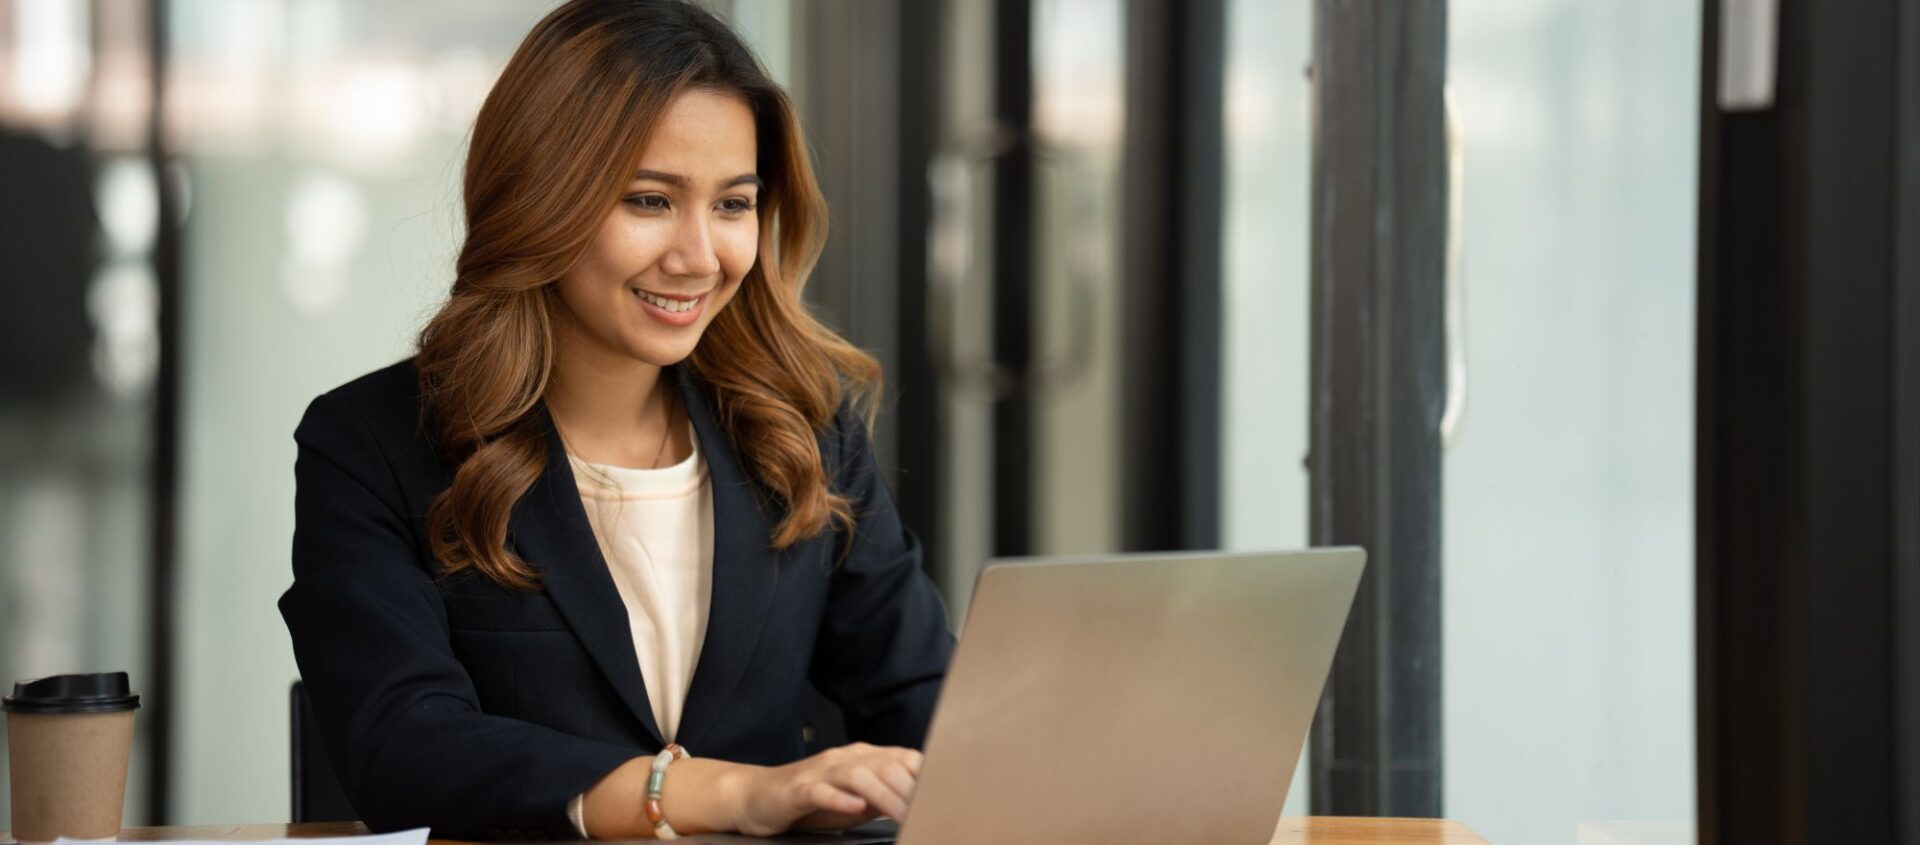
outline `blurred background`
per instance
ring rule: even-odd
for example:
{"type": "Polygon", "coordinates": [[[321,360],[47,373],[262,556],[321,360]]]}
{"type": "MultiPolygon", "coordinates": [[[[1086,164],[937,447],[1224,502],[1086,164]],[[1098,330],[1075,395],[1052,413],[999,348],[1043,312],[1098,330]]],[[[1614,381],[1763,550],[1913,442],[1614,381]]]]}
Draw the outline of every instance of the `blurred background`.
{"type": "MultiPolygon", "coordinates": [[[[1290,548],[1375,538],[1374,572],[1289,799],[1289,813],[1365,812],[1455,817],[1495,842],[1605,842],[1626,823],[1690,833],[1695,812],[1695,333],[1703,7],[1697,0],[1450,0],[1317,15],[1314,0],[705,0],[740,29],[801,105],[832,212],[832,243],[807,292],[819,313],[886,364],[890,389],[878,437],[893,486],[957,620],[979,567],[991,557],[1179,548],[1290,548]],[[1347,289],[1337,188],[1352,173],[1396,181],[1427,210],[1404,225],[1421,317],[1381,310],[1379,343],[1409,336],[1407,375],[1341,376],[1340,321],[1389,303],[1387,288],[1347,289]],[[1367,469],[1366,496],[1414,490],[1406,521],[1353,534],[1332,472],[1404,395],[1431,435],[1367,469]],[[1405,131],[1364,122],[1386,101],[1444,88],[1426,122],[1405,131]],[[1356,30],[1399,51],[1320,57],[1356,30]],[[1421,145],[1396,172],[1395,144],[1421,145]]],[[[126,668],[144,694],[127,823],[278,822],[289,818],[287,688],[297,674],[275,601],[290,582],[293,429],[308,400],[332,386],[403,357],[448,287],[462,232],[459,182],[468,128],[495,75],[550,0],[0,0],[0,584],[0,679],[126,668]]]]}

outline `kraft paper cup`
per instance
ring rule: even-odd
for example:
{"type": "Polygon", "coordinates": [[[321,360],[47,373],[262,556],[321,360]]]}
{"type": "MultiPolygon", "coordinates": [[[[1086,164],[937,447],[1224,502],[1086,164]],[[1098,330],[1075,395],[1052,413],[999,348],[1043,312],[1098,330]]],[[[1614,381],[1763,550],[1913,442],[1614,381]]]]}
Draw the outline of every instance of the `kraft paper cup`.
{"type": "Polygon", "coordinates": [[[11,774],[12,835],[20,842],[48,842],[62,836],[79,839],[111,839],[120,832],[130,751],[139,696],[131,693],[126,672],[80,675],[67,675],[17,682],[12,696],[4,698],[11,774]]]}

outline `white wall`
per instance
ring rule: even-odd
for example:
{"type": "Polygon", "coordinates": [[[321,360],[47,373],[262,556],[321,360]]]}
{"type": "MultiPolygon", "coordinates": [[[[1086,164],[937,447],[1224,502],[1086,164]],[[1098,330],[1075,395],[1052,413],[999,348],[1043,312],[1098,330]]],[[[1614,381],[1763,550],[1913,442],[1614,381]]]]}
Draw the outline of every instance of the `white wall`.
{"type": "Polygon", "coordinates": [[[1449,74],[1466,146],[1464,274],[1468,397],[1457,443],[1445,456],[1444,579],[1446,812],[1495,842],[1573,843],[1581,821],[1692,819],[1693,812],[1692,468],[1695,212],[1700,4],[1678,0],[1456,0],[1450,6],[1449,74]]]}

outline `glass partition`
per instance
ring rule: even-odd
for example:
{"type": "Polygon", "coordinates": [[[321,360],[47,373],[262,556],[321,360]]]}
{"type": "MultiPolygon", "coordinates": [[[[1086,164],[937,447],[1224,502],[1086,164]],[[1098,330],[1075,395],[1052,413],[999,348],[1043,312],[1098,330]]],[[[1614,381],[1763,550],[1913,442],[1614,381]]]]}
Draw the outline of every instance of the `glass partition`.
{"type": "MultiPolygon", "coordinates": [[[[1228,550],[1303,549],[1308,543],[1308,475],[1309,317],[1310,81],[1313,3],[1309,0],[1233,0],[1228,5],[1225,64],[1222,268],[1221,362],[1222,545],[1228,550]]],[[[1308,756],[1303,753],[1286,805],[1288,815],[1307,813],[1308,756]]]]}
{"type": "Polygon", "coordinates": [[[1449,78],[1462,160],[1458,321],[1454,327],[1464,396],[1444,459],[1445,810],[1494,842],[1569,843],[1690,841],[1694,791],[1693,504],[1695,225],[1700,5],[1666,0],[1597,3],[1454,0],[1450,5],[1449,78]]]}

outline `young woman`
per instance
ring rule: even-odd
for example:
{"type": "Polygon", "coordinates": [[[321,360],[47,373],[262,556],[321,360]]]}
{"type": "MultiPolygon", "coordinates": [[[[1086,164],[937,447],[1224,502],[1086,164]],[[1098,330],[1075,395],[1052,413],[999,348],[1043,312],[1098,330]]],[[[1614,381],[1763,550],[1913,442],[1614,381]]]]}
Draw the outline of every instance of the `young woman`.
{"type": "Polygon", "coordinates": [[[810,317],[799,293],[824,241],[825,211],[791,105],[735,34],[696,6],[670,0],[573,0],[540,21],[513,57],[483,106],[473,131],[464,183],[467,231],[450,297],[422,332],[417,356],[316,398],[299,426],[293,585],[279,602],[332,762],[364,820],[377,831],[429,824],[443,835],[626,838],[720,831],[766,834],[905,814],[920,767],[919,752],[953,644],[943,606],[876,470],[867,432],[879,366],[810,317]],[[840,704],[855,744],[803,759],[801,704],[809,682],[840,704]]]}

